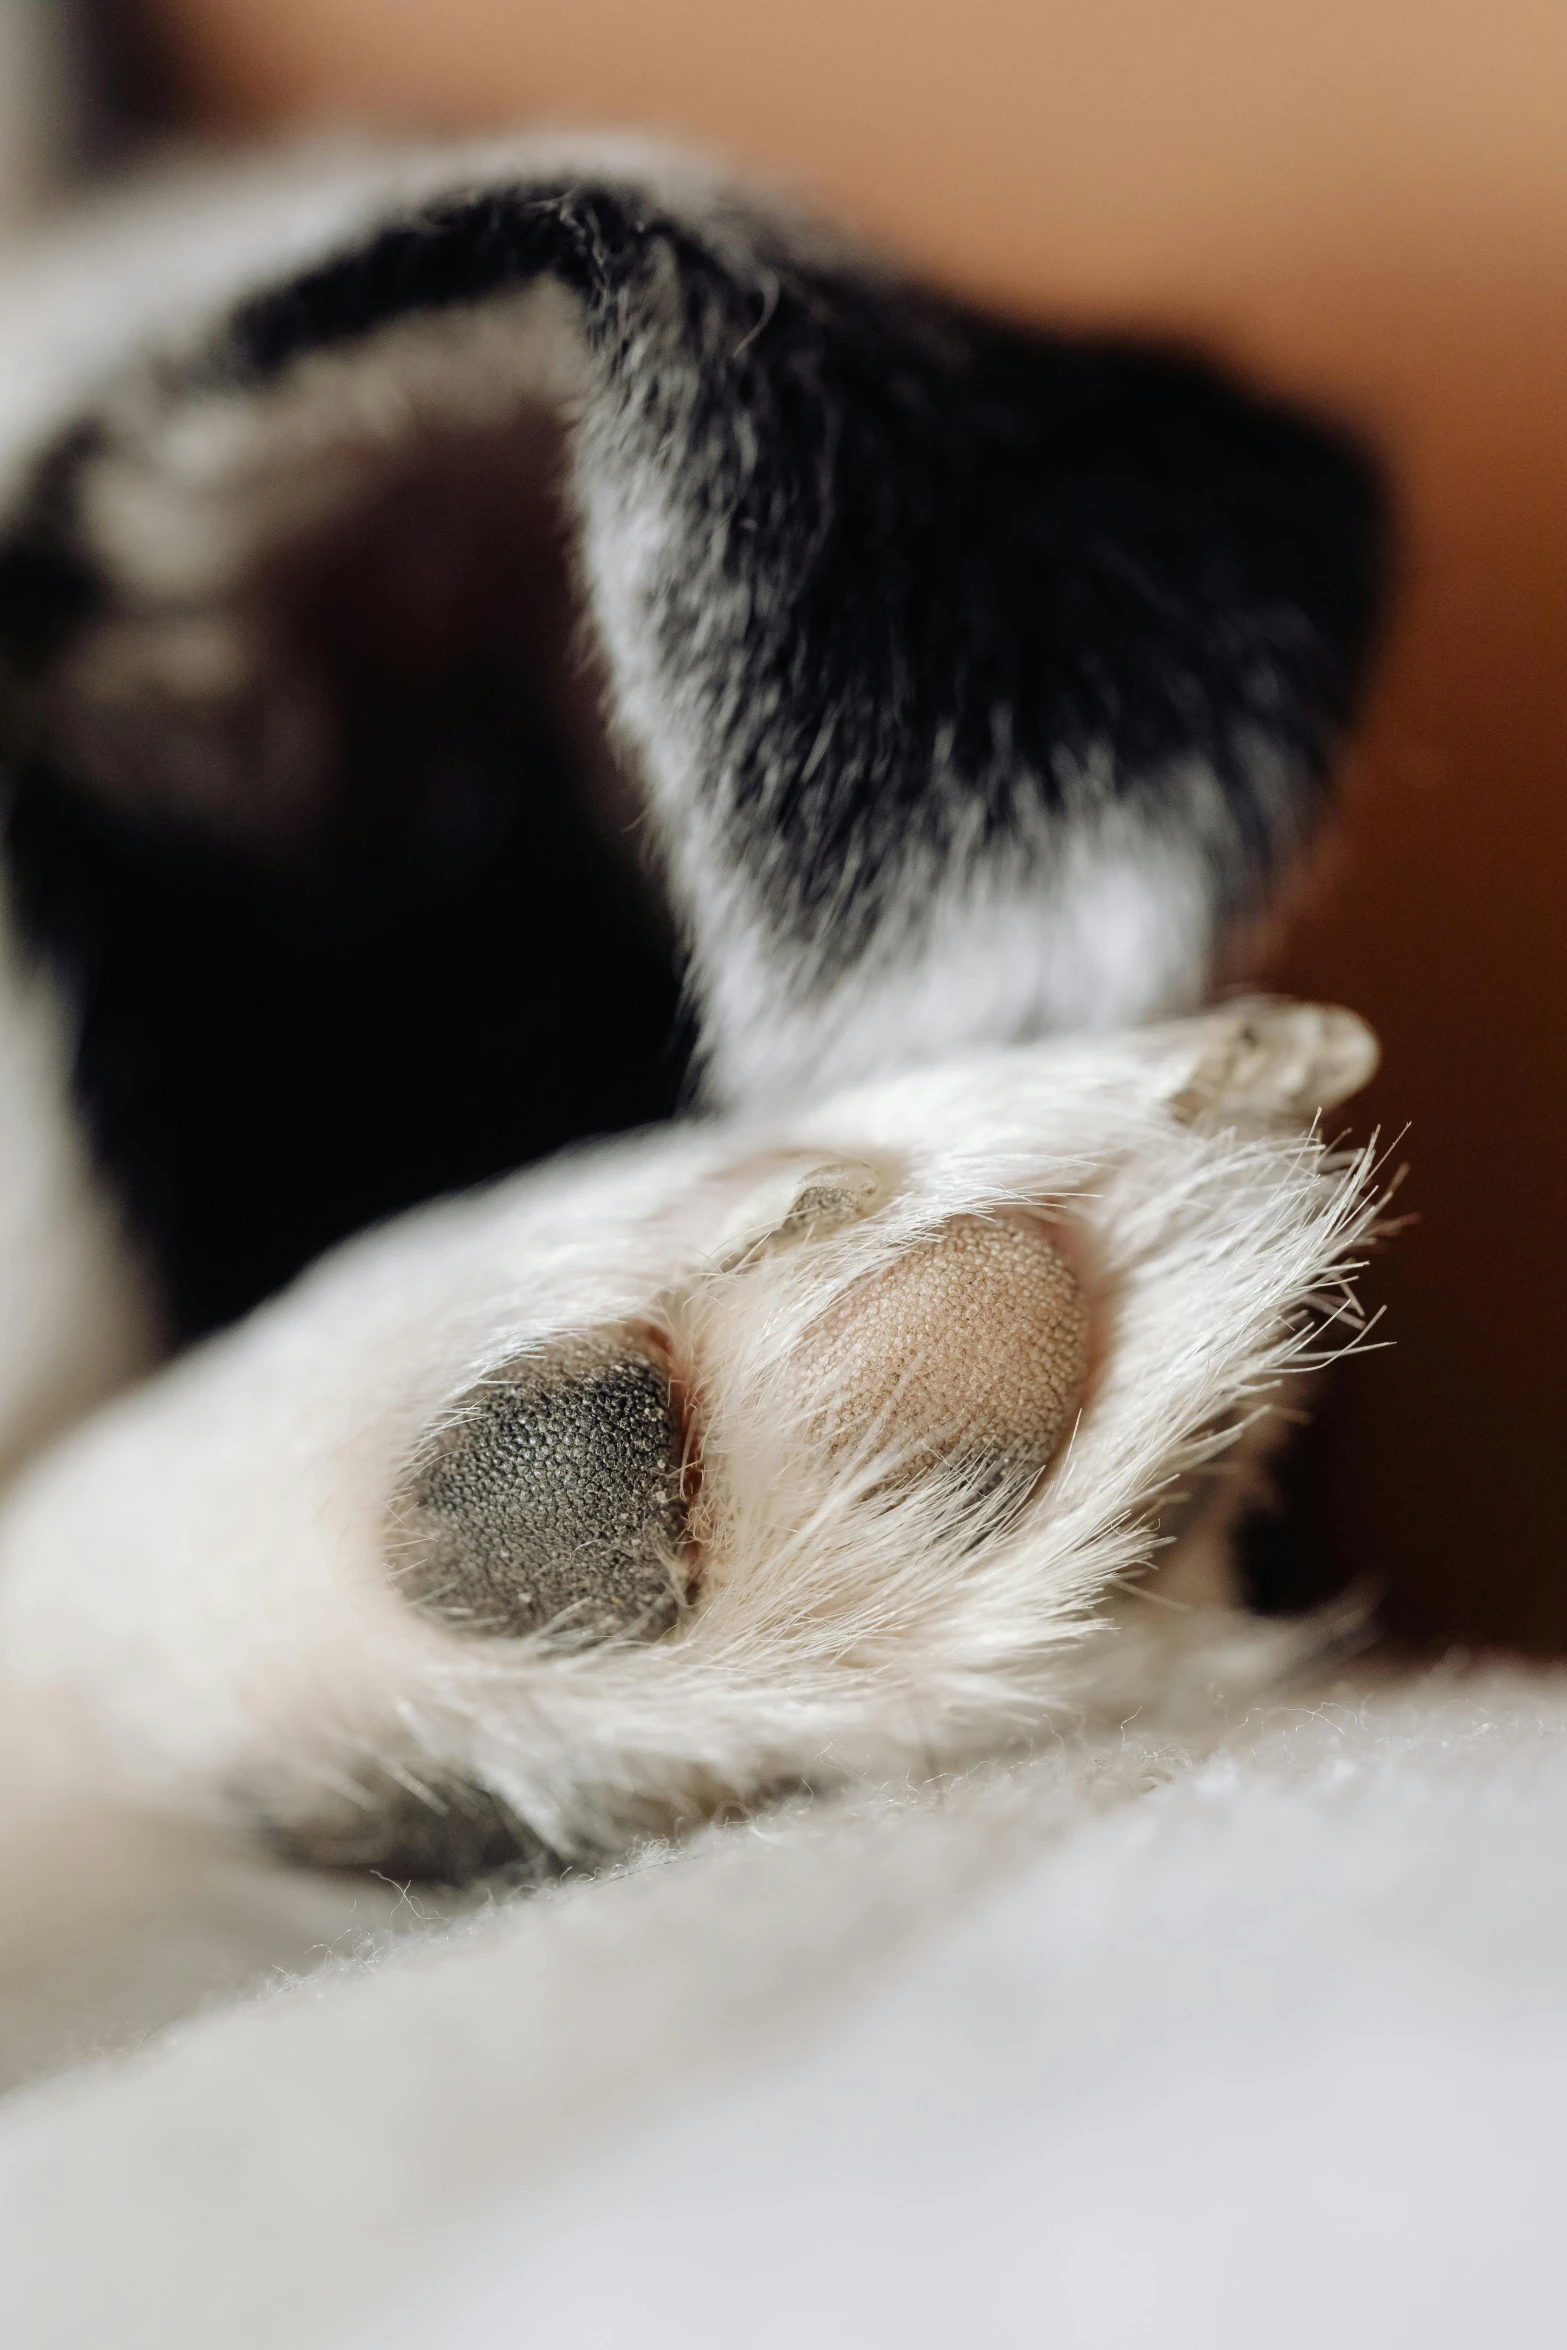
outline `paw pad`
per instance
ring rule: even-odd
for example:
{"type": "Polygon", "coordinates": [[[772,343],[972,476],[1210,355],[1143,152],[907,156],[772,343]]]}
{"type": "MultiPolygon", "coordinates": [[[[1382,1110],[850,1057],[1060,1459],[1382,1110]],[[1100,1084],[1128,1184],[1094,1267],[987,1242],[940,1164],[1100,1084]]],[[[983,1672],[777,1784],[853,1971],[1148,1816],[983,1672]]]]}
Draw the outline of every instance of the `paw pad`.
{"type": "Polygon", "coordinates": [[[651,1349],[613,1334],[576,1337],[500,1368],[469,1392],[414,1465],[394,1510],[394,1553],[400,1590],[421,1612],[473,1633],[516,1636],[558,1627],[583,1637],[665,1630],[678,1609],[673,1563],[684,1532],[681,1425],[668,1370],[651,1349]]]}
{"type": "Polygon", "coordinates": [[[834,1447],[867,1440],[892,1452],[911,1474],[943,1461],[990,1480],[1033,1480],[1049,1466],[1075,1417],[1088,1373],[1089,1314],[1077,1277],[1047,1232],[1032,1220],[960,1216],[882,1270],[856,1283],[812,1326],[798,1369],[821,1397],[816,1423],[834,1447]]]}

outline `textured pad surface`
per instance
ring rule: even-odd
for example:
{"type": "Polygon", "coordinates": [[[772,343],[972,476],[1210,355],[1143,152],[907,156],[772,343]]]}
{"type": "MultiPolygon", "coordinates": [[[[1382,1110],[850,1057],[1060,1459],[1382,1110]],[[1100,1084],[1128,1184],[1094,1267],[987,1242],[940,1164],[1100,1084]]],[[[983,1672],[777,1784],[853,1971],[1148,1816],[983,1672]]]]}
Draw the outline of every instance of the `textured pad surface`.
{"type": "Polygon", "coordinates": [[[420,1610],[473,1632],[517,1635],[539,1631],[563,1618],[563,1629],[592,1635],[663,1630],[676,1612],[671,1560],[682,1536],[681,1431],[667,1370],[620,1334],[574,1338],[495,1372],[463,1401],[459,1415],[415,1466],[395,1514],[396,1560],[400,1587],[420,1610]]]}
{"type": "Polygon", "coordinates": [[[988,1477],[1035,1477],[1049,1465],[1076,1414],[1087,1375],[1089,1314],[1074,1272],[1043,1228],[1030,1222],[964,1216],[909,1250],[887,1269],[855,1284],[812,1329],[800,1367],[821,1396],[820,1421],[834,1446],[866,1441],[891,1449],[913,1474],[943,1459],[988,1477]]]}

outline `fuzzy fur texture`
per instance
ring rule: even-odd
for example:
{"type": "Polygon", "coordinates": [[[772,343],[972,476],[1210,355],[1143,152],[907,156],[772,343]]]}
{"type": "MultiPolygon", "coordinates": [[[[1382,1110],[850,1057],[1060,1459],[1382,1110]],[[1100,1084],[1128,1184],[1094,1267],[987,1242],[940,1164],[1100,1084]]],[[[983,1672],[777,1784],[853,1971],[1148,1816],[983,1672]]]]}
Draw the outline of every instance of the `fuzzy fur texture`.
{"type": "Polygon", "coordinates": [[[1179,352],[1007,327],[909,282],[792,208],[681,158],[627,142],[535,140],[441,152],[324,158],[117,222],[13,288],[10,310],[28,344],[0,415],[0,748],[10,773],[9,865],[22,930],[73,1008],[79,1113],[185,1336],[226,1321],[365,1222],[580,1139],[667,1115],[687,1081],[712,1105],[767,1112],[894,1069],[1065,1030],[1111,1027],[1198,1004],[1230,934],[1265,906],[1311,835],[1376,631],[1385,536],[1375,473],[1350,441],[1179,352]]]}
{"type": "MultiPolygon", "coordinates": [[[[342,2350],[488,2343],[1082,2343],[1084,2350],[1549,2339],[1558,2328],[1552,2157],[1563,2074],[1554,1882],[1567,1712],[1548,1678],[1269,1690],[1317,1665],[1333,1627],[1257,1623],[1230,1607],[1228,1535],[1308,1368],[1357,1333],[1349,1286],[1378,1212],[1373,1166],[1330,1140],[1375,1048],[1349,1015],[1256,1004],[1174,1021],[1307,842],[1368,655],[1381,563],[1376,485],[1355,449],[1180,356],[1014,331],[923,292],[774,201],[634,142],[534,140],[428,153],[338,153],[173,186],[69,229],[0,287],[0,726],[9,867],[0,973],[0,1882],[0,2124],[0,2276],[19,2350],[342,2350]],[[612,1640],[568,1605],[519,1637],[425,1543],[421,1477],[484,1397],[632,1361],[659,1404],[636,1439],[580,1440],[609,1497],[536,1489],[552,1569],[610,1535],[636,1587],[612,1640]],[[412,1894],[362,1866],[466,1879],[506,1863],[530,1888],[412,1894]],[[220,1330],[134,1386],[169,1342],[220,1330]]],[[[522,1408],[451,1516],[483,1512],[522,1408]]],[[[480,1527],[486,1576],[513,1556],[507,1521],[480,1527]]]]}
{"type": "Polygon", "coordinates": [[[458,1837],[458,1874],[499,1811],[520,1850],[586,1859],[785,1786],[918,1779],[1032,1737],[1081,1697],[1104,1600],[1159,1553],[1158,1510],[1268,1409],[1279,1380],[1321,1352],[1315,1314],[1337,1315],[1376,1206],[1363,1156],[1339,1161],[1297,1123],[1371,1066],[1366,1032],[1347,1016],[1262,1006],[1111,1039],[1070,1041],[888,1083],[767,1127],[697,1126],[580,1157],[360,1240],[233,1336],[209,1343],[104,1415],[21,1484],[0,1522],[0,1656],[10,1689],[51,1703],[115,1784],[200,1809],[251,1812],[319,1856],[424,1870],[443,1819],[458,1837]],[[624,1326],[657,1328],[686,1395],[702,1487],[687,1598],[665,1637],[585,1645],[571,1627],[515,1640],[430,1623],[398,1595],[396,1493],[427,1432],[491,1371],[572,1338],[624,1326]],[[1093,1338],[1088,1393],[1066,1448],[1037,1489],[977,1489],[963,1456],[904,1477],[894,1428],[798,1377],[813,1332],[853,1291],[961,1218],[1038,1215],[1079,1269],[1093,1338]],[[786,1201],[844,1163],[876,1171],[880,1200],[854,1221],[761,1247],[786,1201]],[[823,1409],[856,1430],[853,1444],[821,1440],[823,1409]]]}
{"type": "Polygon", "coordinates": [[[209,1817],[259,1821],[316,1858],[465,1878],[503,1858],[577,1863],[794,1786],[904,1781],[1037,1736],[1086,1686],[1106,1600],[1172,1540],[1223,1583],[1217,1512],[1172,1500],[1182,1479],[1261,1452],[1272,1390],[1312,1351],[1311,1312],[1337,1296],[1373,1213],[1364,1172],[1299,1130],[1364,1075],[1368,1046],[1349,1016],[1265,1008],[1141,1035],[1119,1025],[1199,999],[1229,931],[1266,901],[1307,838],[1368,657],[1383,561],[1376,479],[1351,443],[1184,354],[1006,326],[909,282],[785,203],[635,142],[534,140],[425,152],[318,156],[81,227],[0,295],[0,339],[19,349],[0,407],[0,731],[8,879],[0,1076],[17,1141],[0,1188],[0,1246],[15,1275],[0,1359],[0,1429],[17,1460],[165,1344],[262,1312],[142,1387],[22,1478],[0,1521],[0,1673],[18,1705],[51,1707],[99,1774],[209,1817]],[[875,1315],[867,1300],[983,1293],[957,1265],[994,1262],[987,1330],[875,1315]],[[499,1173],[499,1188],[421,1211],[292,1276],[366,1224],[499,1173]],[[435,1461],[461,1462],[462,1502],[430,1551],[435,1461]],[[602,1420],[638,1363],[642,1451],[602,1420]],[[544,1362],[620,1364],[596,1394],[544,1376],[544,1362]],[[865,1196],[835,1221],[801,1204],[845,1183],[865,1196]],[[692,1084],[724,1120],[666,1122],[692,1084]],[[1028,1283],[1057,1246],[1065,1289],[1028,1283]],[[550,1155],[628,1126],[639,1140],[550,1155]]]}

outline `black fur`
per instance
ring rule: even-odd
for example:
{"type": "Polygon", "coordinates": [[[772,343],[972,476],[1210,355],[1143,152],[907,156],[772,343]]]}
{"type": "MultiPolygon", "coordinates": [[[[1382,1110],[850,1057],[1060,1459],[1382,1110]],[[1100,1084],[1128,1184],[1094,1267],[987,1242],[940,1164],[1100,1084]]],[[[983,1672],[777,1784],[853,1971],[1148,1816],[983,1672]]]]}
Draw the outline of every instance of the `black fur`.
{"type": "Polygon", "coordinates": [[[11,862],[23,917],[80,1010],[75,1082],[90,1136],[163,1280],[174,1334],[194,1337],[246,1311],[342,1236],[427,1198],[492,1177],[579,1139],[668,1116],[677,1104],[684,1066],[675,977],[667,947],[650,938],[576,816],[548,744],[517,744],[479,713],[457,714],[435,791],[388,857],[309,895],[242,853],[187,829],[128,819],[46,774],[23,774],[10,817],[11,862]]]}
{"type": "MultiPolygon", "coordinates": [[[[166,368],[163,397],[253,398],[313,353],[350,353],[391,322],[473,306],[548,272],[580,295],[594,375],[577,461],[672,509],[680,541],[639,615],[671,699],[696,716],[700,797],[663,808],[665,829],[704,828],[793,985],[820,993],[839,985],[884,925],[911,919],[974,860],[1009,857],[1044,874],[1085,800],[1116,801],[1203,854],[1220,923],[1254,907],[1308,828],[1361,683],[1381,598],[1384,525],[1374,470],[1352,443],[1181,354],[1007,327],[818,250],[743,206],[686,218],[621,187],[489,190],[395,219],[352,251],[242,302],[196,357],[166,368]],[[1194,814],[1185,779],[1193,761],[1217,781],[1219,816],[1194,814]]],[[[497,715],[483,678],[462,680],[405,803],[368,852],[301,882],[249,847],[62,764],[49,712],[61,665],[116,610],[117,584],[94,548],[82,486],[118,431],[111,402],[46,456],[0,547],[0,726],[14,773],[10,855],[26,927],[79,1005],[78,1091],[98,1149],[166,1275],[180,1328],[200,1330],[245,1308],[336,1237],[413,1200],[502,1170],[572,1138],[665,1114],[681,1081],[675,949],[643,924],[576,805],[568,750],[497,715]]],[[[698,952],[698,1021],[704,908],[676,908],[698,952]]]]}
{"type": "Polygon", "coordinates": [[[1281,761],[1303,825],[1361,684],[1382,592],[1383,514],[1374,469],[1348,438],[1240,390],[1210,365],[1166,350],[1007,328],[898,282],[795,258],[766,225],[742,217],[711,238],[619,192],[576,190],[476,197],[387,228],[362,249],[242,308],[224,353],[236,380],[273,378],[304,352],[352,342],[395,318],[476,302],[550,270],[579,292],[614,401],[688,510],[693,561],[648,619],[673,680],[689,672],[687,647],[727,617],[740,696],[721,674],[734,856],[768,878],[768,911],[835,969],[852,960],[878,917],[878,877],[895,889],[913,834],[947,854],[978,792],[993,836],[1019,833],[1028,800],[1059,808],[1064,772],[1107,750],[1118,792],[1156,797],[1180,763],[1198,755],[1219,778],[1235,825],[1221,879],[1228,913],[1251,905],[1299,836],[1256,787],[1258,745],[1281,761]]]}
{"type": "Polygon", "coordinates": [[[112,606],[112,595],[79,531],[76,508],[80,472],[102,446],[104,435],[89,421],[65,435],[36,468],[25,507],[0,545],[0,642],[5,666],[16,686],[31,685],[94,622],[112,606]]]}

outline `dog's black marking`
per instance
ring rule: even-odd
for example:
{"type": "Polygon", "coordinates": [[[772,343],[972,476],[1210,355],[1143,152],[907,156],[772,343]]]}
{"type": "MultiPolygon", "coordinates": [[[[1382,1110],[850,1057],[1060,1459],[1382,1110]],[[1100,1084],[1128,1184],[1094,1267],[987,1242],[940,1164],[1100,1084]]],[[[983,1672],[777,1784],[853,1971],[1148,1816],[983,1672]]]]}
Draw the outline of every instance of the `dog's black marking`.
{"type": "MultiPolygon", "coordinates": [[[[419,209],[290,281],[245,298],[194,358],[163,364],[161,400],[263,401],[322,353],[373,363],[381,328],[476,306],[549,275],[579,298],[591,371],[575,463],[668,535],[634,616],[653,677],[690,737],[688,797],[662,810],[667,834],[700,833],[742,918],[808,992],[841,986],[869,945],[990,864],[1053,876],[1067,832],[1109,806],[1204,863],[1219,923],[1252,909],[1307,831],[1359,689],[1381,599],[1384,528],[1374,471],[1353,443],[1177,353],[1011,328],[821,252],[740,206],[683,216],[631,190],[586,185],[495,189],[419,209]]],[[[45,456],[0,545],[0,736],[14,772],[10,859],[26,926],[78,1006],[77,1091],[99,1152],[166,1277],[179,1327],[196,1331],[242,1310],[342,1233],[416,1199],[669,1109],[680,1086],[675,945],[637,912],[620,864],[582,812],[580,744],[516,706],[503,645],[466,664],[443,646],[437,696],[383,806],[376,759],[344,760],[287,820],[309,837],[272,856],[263,781],[248,782],[243,729],[222,746],[232,831],[161,797],[180,765],[157,732],[103,748],[70,714],[71,664],[115,619],[148,617],[97,537],[90,488],[107,456],[133,462],[146,399],[122,422],[112,397],[45,456]]],[[[331,694],[363,711],[398,664],[394,642],[378,682],[332,670],[331,694]]],[[[676,910],[701,949],[708,907],[676,910]]]]}
{"type": "Polygon", "coordinates": [[[1381,502],[1372,468],[1348,438],[1239,390],[1210,366],[1166,350],[1005,328],[903,285],[793,257],[765,223],[730,219],[713,239],[617,191],[481,195],[388,227],[362,248],[242,308],[225,349],[236,382],[270,380],[307,352],[350,344],[393,320],[478,302],[550,272],[578,293],[624,429],[687,512],[691,559],[646,617],[672,684],[706,690],[731,787],[731,854],[767,881],[767,909],[839,968],[863,946],[916,833],[945,853],[969,830],[976,795],[993,844],[1024,830],[1026,798],[1057,811],[1086,768],[1107,753],[1110,790],[1156,801],[1182,762],[1198,757],[1220,780],[1232,837],[1211,842],[1231,912],[1250,904],[1297,839],[1362,679],[1382,589],[1381,502]]]}
{"type": "Polygon", "coordinates": [[[25,509],[0,544],[0,640],[5,666],[16,682],[28,684],[113,605],[111,592],[80,531],[77,507],[79,477],[85,465],[104,445],[103,430],[88,420],[67,433],[35,468],[25,509]]]}
{"type": "MultiPolygon", "coordinates": [[[[163,1280],[173,1334],[194,1337],[241,1314],[343,1236],[433,1196],[496,1176],[583,1137],[657,1121],[678,1106],[688,1056],[672,947],[617,838],[618,814],[595,821],[580,788],[598,741],[571,668],[569,594],[559,566],[548,445],[528,447],[511,474],[491,450],[422,453],[421,470],[303,550],[266,589],[284,680],[306,661],[330,710],[328,780],[253,817],[244,804],[257,730],[246,704],[215,743],[241,805],[197,812],[159,800],[156,752],[169,715],[155,702],[144,725],[86,737],[100,771],[65,768],[45,718],[49,664],[31,695],[16,686],[22,655],[10,642],[13,773],[7,829],[11,886],[22,920],[78,1010],[75,1086],[88,1132],[163,1280]],[[484,536],[483,498],[514,505],[534,534],[516,578],[492,582],[488,560],[428,563],[441,532],[484,536]],[[506,632],[514,619],[531,641],[515,653],[506,632]]],[[[59,550],[70,493],[63,458],[51,475],[47,534],[34,516],[22,554],[59,550]]]]}
{"type": "Polygon", "coordinates": [[[132,822],[51,778],[23,777],[10,825],[23,913],[80,1007],[75,1079],[90,1133],[163,1277],[175,1331],[192,1336],[238,1316],[343,1235],[433,1196],[492,1177],[579,1139],[668,1116],[678,1101],[677,985],[670,961],[619,897],[576,816],[548,744],[515,742],[482,708],[456,713],[435,803],[384,863],[310,900],[230,848],[183,829],[132,822]]]}

